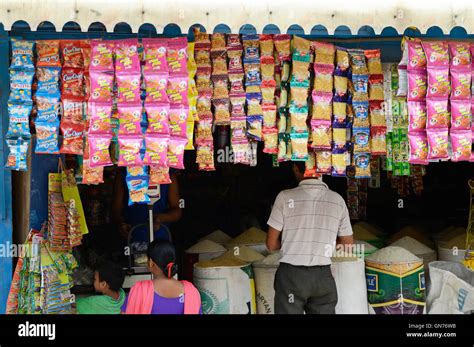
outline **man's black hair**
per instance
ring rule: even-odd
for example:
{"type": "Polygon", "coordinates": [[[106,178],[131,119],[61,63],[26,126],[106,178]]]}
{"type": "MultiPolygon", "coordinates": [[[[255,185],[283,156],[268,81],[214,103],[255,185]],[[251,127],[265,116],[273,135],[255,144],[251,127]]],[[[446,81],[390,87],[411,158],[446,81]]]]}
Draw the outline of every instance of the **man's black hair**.
{"type": "Polygon", "coordinates": [[[302,174],[304,174],[306,169],[305,166],[305,162],[303,161],[292,161],[292,164],[296,166],[302,174]]]}
{"type": "Polygon", "coordinates": [[[100,260],[96,267],[100,281],[105,281],[109,286],[112,291],[117,291],[122,287],[124,280],[125,275],[123,269],[118,265],[107,260],[100,260]]]}
{"type": "Polygon", "coordinates": [[[161,270],[167,277],[171,277],[175,276],[178,270],[176,262],[176,254],[175,249],[172,243],[166,240],[157,239],[148,245],[147,255],[161,270]]]}

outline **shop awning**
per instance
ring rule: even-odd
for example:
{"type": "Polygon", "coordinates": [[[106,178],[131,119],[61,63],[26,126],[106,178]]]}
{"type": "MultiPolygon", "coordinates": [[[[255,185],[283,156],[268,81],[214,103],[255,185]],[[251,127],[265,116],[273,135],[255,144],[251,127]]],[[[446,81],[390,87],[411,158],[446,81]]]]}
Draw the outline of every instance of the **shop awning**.
{"type": "Polygon", "coordinates": [[[155,26],[158,33],[163,32],[165,26],[171,23],[178,25],[183,33],[187,33],[190,27],[199,23],[210,33],[220,24],[226,24],[231,32],[238,32],[245,25],[252,25],[257,33],[261,33],[267,25],[272,24],[279,28],[280,32],[284,33],[293,25],[299,25],[305,34],[311,34],[317,27],[318,33],[325,28],[331,36],[338,28],[349,29],[353,35],[358,33],[361,28],[371,27],[375,34],[380,34],[384,28],[391,27],[401,34],[409,27],[416,27],[423,33],[433,26],[439,27],[444,34],[449,34],[454,27],[462,27],[469,33],[474,33],[474,2],[470,0],[449,1],[445,0],[416,1],[410,0],[332,0],[328,1],[318,0],[243,0],[233,1],[211,0],[202,1],[196,0],[19,0],[3,0],[0,12],[0,21],[6,30],[10,30],[16,21],[25,21],[33,31],[44,21],[52,22],[57,31],[61,31],[64,25],[69,22],[78,23],[82,31],[86,31],[92,23],[100,22],[111,32],[118,23],[127,23],[133,32],[137,32],[142,24],[149,23],[155,26]]]}

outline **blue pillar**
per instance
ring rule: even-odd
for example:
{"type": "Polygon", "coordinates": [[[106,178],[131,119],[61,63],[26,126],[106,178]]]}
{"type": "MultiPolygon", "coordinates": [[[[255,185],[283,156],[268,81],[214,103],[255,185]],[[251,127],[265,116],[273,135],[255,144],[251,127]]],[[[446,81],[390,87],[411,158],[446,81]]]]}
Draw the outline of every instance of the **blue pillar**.
{"type": "MultiPolygon", "coordinates": [[[[1,133],[0,142],[0,245],[5,251],[9,249],[12,242],[12,195],[11,172],[3,168],[5,164],[8,151],[5,140],[5,135],[8,128],[8,114],[7,103],[9,92],[9,36],[0,22],[0,135],[1,133]]],[[[7,296],[10,288],[12,273],[12,257],[0,256],[0,313],[5,313],[7,296]]]]}

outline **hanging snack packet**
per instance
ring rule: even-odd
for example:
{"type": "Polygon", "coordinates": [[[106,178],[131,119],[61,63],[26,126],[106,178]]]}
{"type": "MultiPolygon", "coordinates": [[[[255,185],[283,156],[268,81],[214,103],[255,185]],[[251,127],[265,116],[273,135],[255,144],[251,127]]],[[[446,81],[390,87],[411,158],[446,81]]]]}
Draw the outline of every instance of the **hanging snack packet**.
{"type": "Polygon", "coordinates": [[[263,132],[264,149],[263,150],[264,153],[275,154],[279,153],[278,152],[278,133],[277,129],[264,129],[263,132]]]}
{"type": "Polygon", "coordinates": [[[421,41],[415,41],[409,40],[407,42],[408,60],[407,69],[408,71],[415,70],[425,69],[427,65],[427,60],[421,41]]]}
{"type": "Polygon", "coordinates": [[[355,75],[366,75],[369,73],[368,72],[364,51],[359,49],[350,49],[346,50],[348,51],[350,59],[350,64],[352,68],[352,74],[355,75]]]}
{"type": "Polygon", "coordinates": [[[333,89],[333,75],[334,67],[325,65],[315,64],[314,67],[314,74],[315,72],[313,92],[319,93],[317,92],[327,93],[332,93],[333,89]]]}
{"type": "Polygon", "coordinates": [[[93,185],[104,183],[104,178],[103,180],[104,172],[104,167],[91,167],[90,164],[90,160],[88,159],[84,159],[83,161],[82,184],[93,185]]]}
{"type": "Polygon", "coordinates": [[[307,160],[305,163],[305,168],[304,177],[320,177],[320,174],[317,174],[316,171],[316,156],[314,152],[315,151],[309,151],[307,160]]]}
{"type": "Polygon", "coordinates": [[[137,176],[139,177],[127,178],[126,180],[129,193],[129,200],[128,205],[130,206],[134,204],[147,204],[151,202],[147,193],[148,189],[148,176],[137,176]]]}
{"type": "Polygon", "coordinates": [[[118,104],[119,126],[118,135],[141,135],[142,133],[141,129],[142,111],[142,107],[140,103],[136,104],[118,104]]]}
{"type": "Polygon", "coordinates": [[[140,70],[140,62],[138,54],[138,39],[134,38],[121,40],[115,42],[115,70],[117,75],[124,73],[131,72],[136,72],[140,70]]]}
{"type": "Polygon", "coordinates": [[[449,42],[448,44],[450,52],[451,60],[451,64],[450,66],[452,70],[461,69],[465,69],[463,68],[470,69],[471,67],[471,63],[470,44],[467,42],[449,42]]]}
{"type": "Polygon", "coordinates": [[[331,175],[337,177],[346,177],[347,162],[346,153],[332,153],[331,159],[332,167],[331,171],[331,175]]]}
{"type": "Polygon", "coordinates": [[[332,125],[333,127],[342,128],[346,128],[347,124],[347,111],[346,113],[347,108],[347,104],[344,102],[338,102],[334,101],[333,104],[333,120],[332,125]]]}
{"type": "Polygon", "coordinates": [[[146,104],[145,107],[146,108],[148,124],[147,133],[162,134],[168,134],[168,136],[170,132],[169,123],[169,105],[165,104],[162,105],[146,104]]]}
{"type": "Polygon", "coordinates": [[[186,138],[186,123],[188,116],[188,107],[171,107],[169,113],[169,127],[171,136],[176,137],[186,138]]]}
{"type": "Polygon", "coordinates": [[[307,122],[308,114],[308,110],[307,106],[299,107],[295,106],[297,105],[292,105],[290,108],[291,128],[291,132],[295,132],[297,133],[302,132],[306,132],[308,131],[307,122]]]}
{"type": "Polygon", "coordinates": [[[341,72],[345,72],[349,69],[350,63],[349,54],[346,48],[338,47],[336,47],[336,67],[337,71],[341,72]]]}
{"type": "Polygon", "coordinates": [[[64,99],[76,101],[83,101],[85,96],[84,92],[83,77],[83,70],[78,68],[63,68],[61,75],[61,98],[64,99]]]}
{"type": "Polygon", "coordinates": [[[37,67],[61,67],[61,64],[59,54],[59,40],[41,40],[36,42],[37,59],[36,64],[37,67]]]}
{"type": "Polygon", "coordinates": [[[60,75],[61,70],[58,68],[45,67],[36,69],[37,86],[36,95],[43,96],[47,96],[55,99],[59,99],[60,97],[59,83],[60,75]]]}
{"type": "Polygon", "coordinates": [[[426,101],[427,107],[427,129],[438,129],[443,128],[449,129],[450,114],[448,108],[448,100],[438,99],[429,99],[426,101]]]}
{"type": "Polygon", "coordinates": [[[353,109],[355,114],[353,126],[356,127],[368,127],[370,126],[369,117],[369,103],[366,101],[354,101],[352,104],[353,109]]]}
{"type": "Polygon", "coordinates": [[[323,120],[311,120],[311,137],[312,141],[311,147],[317,150],[330,150],[332,142],[332,133],[331,126],[330,122],[323,120]]]}
{"type": "Polygon", "coordinates": [[[51,99],[47,97],[38,96],[36,97],[37,115],[35,121],[44,122],[57,122],[59,119],[59,104],[58,100],[51,99]]]}
{"type": "Polygon", "coordinates": [[[469,100],[471,96],[471,82],[472,76],[470,70],[460,70],[462,71],[451,70],[450,74],[451,78],[451,99],[462,100],[460,99],[465,99],[469,100]]]}
{"type": "Polygon", "coordinates": [[[463,131],[451,131],[450,135],[452,151],[450,159],[455,162],[462,161],[470,161],[471,156],[472,140],[472,134],[470,130],[463,131]]]}
{"type": "Polygon", "coordinates": [[[275,69],[275,62],[274,57],[270,56],[262,56],[260,63],[262,78],[264,81],[267,80],[272,80],[274,79],[275,69]]]}
{"type": "Polygon", "coordinates": [[[263,80],[262,83],[261,88],[263,103],[273,104],[275,101],[275,97],[276,81],[274,80],[263,80]]]}
{"type": "Polygon", "coordinates": [[[428,85],[427,98],[445,98],[449,97],[451,91],[450,89],[449,72],[449,68],[428,68],[428,85]]]}
{"type": "Polygon", "coordinates": [[[188,105],[188,76],[170,76],[166,92],[167,92],[171,105],[175,104],[176,105],[188,105]]]}
{"type": "Polygon", "coordinates": [[[168,40],[167,59],[169,74],[172,75],[180,75],[187,76],[187,37],[177,37],[168,40]]]}
{"type": "Polygon", "coordinates": [[[84,69],[84,60],[81,47],[81,42],[76,40],[61,40],[60,43],[60,49],[62,54],[63,60],[63,68],[77,68],[84,69]]]}
{"type": "Polygon", "coordinates": [[[264,104],[262,105],[263,117],[263,125],[264,129],[272,129],[277,127],[276,109],[276,105],[270,104],[264,104]]]}
{"type": "Polygon", "coordinates": [[[89,126],[88,131],[89,135],[92,134],[111,134],[111,120],[112,105],[105,103],[94,103],[90,102],[88,105],[89,121],[89,126]]]}
{"type": "Polygon", "coordinates": [[[166,39],[160,38],[143,38],[142,42],[144,50],[144,56],[145,60],[144,69],[145,77],[149,71],[150,72],[168,73],[167,52],[168,43],[166,39]]]}
{"type": "Polygon", "coordinates": [[[229,98],[228,83],[228,79],[226,75],[217,75],[212,77],[213,84],[214,88],[213,93],[213,99],[218,99],[229,98]]]}
{"type": "Polygon", "coordinates": [[[332,110],[332,95],[327,93],[317,93],[313,91],[312,96],[313,103],[312,110],[312,119],[314,120],[318,119],[319,120],[331,120],[332,110]]]}
{"type": "Polygon", "coordinates": [[[61,131],[63,136],[63,141],[60,149],[60,153],[67,154],[83,155],[83,146],[84,126],[83,124],[66,121],[61,121],[60,126],[61,131]]]}
{"type": "Polygon", "coordinates": [[[32,108],[32,104],[16,104],[8,103],[9,125],[6,135],[7,138],[17,137],[30,138],[29,118],[32,108]]]}
{"type": "Polygon", "coordinates": [[[425,165],[429,163],[427,162],[428,152],[428,146],[426,133],[422,132],[414,133],[408,134],[410,149],[409,163],[414,164],[421,164],[425,165]]]}
{"type": "Polygon", "coordinates": [[[283,62],[292,60],[291,59],[291,54],[290,45],[291,35],[287,34],[275,34],[273,37],[275,48],[277,52],[279,61],[283,62]]]}
{"type": "Polygon", "coordinates": [[[428,147],[428,159],[449,159],[448,150],[448,128],[444,129],[427,129],[428,147]]]}
{"type": "Polygon", "coordinates": [[[260,52],[262,56],[268,56],[273,57],[274,53],[274,46],[273,42],[272,35],[265,34],[261,34],[259,35],[260,43],[260,52]]]}
{"type": "Polygon", "coordinates": [[[146,94],[145,103],[168,103],[169,101],[167,92],[168,82],[168,74],[162,74],[148,73],[144,75],[144,79],[146,87],[146,94]]]}
{"type": "Polygon", "coordinates": [[[295,105],[300,107],[305,106],[307,106],[308,101],[309,81],[303,81],[301,82],[292,82],[290,91],[290,95],[291,103],[295,105]]]}
{"type": "Polygon", "coordinates": [[[338,70],[336,70],[334,74],[334,94],[337,96],[342,98],[345,97],[348,91],[348,77],[341,74],[344,74],[338,70]]]}
{"type": "Polygon", "coordinates": [[[11,39],[12,55],[10,69],[33,69],[35,68],[33,59],[34,55],[33,50],[35,43],[30,41],[11,39]]]}
{"type": "Polygon", "coordinates": [[[334,64],[336,49],[334,45],[329,43],[317,42],[312,42],[312,46],[315,52],[315,56],[314,65],[319,64],[324,65],[333,66],[334,64]]]}
{"type": "Polygon", "coordinates": [[[375,75],[382,74],[383,72],[382,68],[381,55],[380,49],[376,49],[372,50],[365,50],[364,53],[367,59],[368,71],[369,75],[375,75]]]}
{"type": "Polygon", "coordinates": [[[261,141],[262,139],[262,125],[263,121],[262,116],[258,115],[254,115],[252,116],[248,116],[247,119],[247,133],[248,137],[256,141],[261,141]]]}
{"type": "Polygon", "coordinates": [[[111,102],[113,95],[113,89],[114,75],[110,73],[97,71],[90,71],[90,82],[91,86],[90,97],[90,101],[107,102],[111,102]]]}
{"type": "Polygon", "coordinates": [[[291,160],[296,161],[306,161],[308,158],[308,134],[307,132],[305,133],[292,133],[290,134],[292,154],[291,156],[291,160]]]}
{"type": "Polygon", "coordinates": [[[13,139],[5,139],[9,150],[6,162],[5,168],[13,170],[22,171],[28,171],[27,162],[27,155],[28,151],[29,141],[21,138],[15,138],[13,139]]]}
{"type": "Polygon", "coordinates": [[[119,146],[119,157],[118,166],[138,166],[143,164],[140,153],[142,146],[143,141],[141,136],[119,136],[118,140],[119,146]]]}
{"type": "Polygon", "coordinates": [[[449,49],[447,41],[423,41],[422,44],[426,56],[427,66],[428,68],[435,67],[449,67],[449,49]]]}
{"type": "Polygon", "coordinates": [[[90,40],[79,40],[83,59],[83,67],[85,72],[88,73],[89,71],[90,64],[91,60],[92,48],[91,50],[90,40]]]}
{"type": "Polygon", "coordinates": [[[332,155],[331,151],[317,151],[315,152],[316,158],[316,172],[322,174],[327,174],[331,173],[332,161],[332,155]]]}
{"type": "Polygon", "coordinates": [[[387,155],[387,146],[386,139],[387,131],[385,127],[374,127],[372,128],[371,128],[370,151],[372,155],[387,155]]]}
{"type": "Polygon", "coordinates": [[[369,80],[368,75],[359,75],[353,74],[352,77],[352,83],[354,91],[354,96],[357,94],[367,94],[368,92],[368,84],[369,80]]]}
{"type": "Polygon", "coordinates": [[[184,169],[184,149],[187,142],[187,138],[175,137],[170,137],[167,156],[168,158],[168,164],[170,168],[180,169],[184,169]]]}
{"type": "Polygon", "coordinates": [[[259,48],[259,39],[258,35],[243,35],[242,38],[243,47],[244,51],[244,63],[257,63],[257,65],[260,61],[259,48]]]}
{"type": "Polygon", "coordinates": [[[355,178],[369,178],[371,177],[370,164],[370,153],[356,153],[355,155],[354,153],[355,173],[355,178]]]}
{"type": "Polygon", "coordinates": [[[90,43],[91,50],[90,63],[89,69],[92,76],[92,71],[114,71],[113,57],[114,43],[109,41],[97,40],[91,40],[90,43]]]}
{"type": "Polygon", "coordinates": [[[112,137],[112,135],[106,134],[99,135],[88,135],[90,166],[91,167],[109,166],[113,165],[110,156],[109,149],[112,137]]]}
{"type": "Polygon", "coordinates": [[[369,100],[384,100],[383,75],[371,75],[369,78],[369,100]]]}
{"type": "Polygon", "coordinates": [[[383,109],[383,101],[370,101],[369,103],[370,117],[370,121],[371,127],[385,127],[386,125],[386,116],[383,109]]]}
{"type": "Polygon", "coordinates": [[[130,166],[126,167],[126,169],[127,173],[126,178],[131,178],[139,176],[147,176],[148,174],[147,170],[148,171],[146,166],[130,166]]]}
{"type": "Polygon", "coordinates": [[[408,101],[422,101],[426,98],[427,90],[427,74],[423,71],[408,71],[408,101]]]}
{"type": "Polygon", "coordinates": [[[353,128],[354,149],[354,153],[369,152],[370,152],[370,146],[369,142],[370,134],[370,128],[353,128]]]}
{"type": "Polygon", "coordinates": [[[408,103],[409,125],[409,129],[408,127],[409,132],[413,132],[424,131],[426,128],[427,117],[426,102],[417,102],[409,101],[408,103]]]}
{"type": "Polygon", "coordinates": [[[471,127],[471,121],[472,117],[471,110],[471,100],[451,100],[451,130],[469,130],[471,127]]]}
{"type": "Polygon", "coordinates": [[[126,102],[131,103],[136,102],[140,102],[140,73],[129,73],[131,74],[118,75],[116,76],[117,86],[117,100],[119,103],[126,102]]]}
{"type": "Polygon", "coordinates": [[[34,70],[14,70],[10,69],[10,90],[9,101],[20,102],[31,102],[32,98],[32,90],[31,90],[33,79],[35,73],[34,70]]]}
{"type": "Polygon", "coordinates": [[[36,133],[36,139],[35,154],[59,154],[59,138],[58,134],[59,130],[59,122],[53,122],[55,123],[37,122],[35,123],[36,133]]]}
{"type": "Polygon", "coordinates": [[[346,151],[347,147],[347,143],[346,139],[347,135],[347,130],[344,128],[334,128],[332,129],[333,133],[333,153],[340,153],[346,151]]]}
{"type": "Polygon", "coordinates": [[[170,176],[169,173],[169,167],[150,166],[149,181],[150,179],[149,184],[152,185],[170,184],[171,182],[170,176]]]}
{"type": "MultiPolygon", "coordinates": [[[[310,52],[301,52],[295,51],[292,56],[292,81],[299,81],[297,82],[309,80],[310,73],[309,70],[311,60],[311,56],[310,52]]],[[[318,66],[321,68],[321,65],[318,66]]]]}
{"type": "Polygon", "coordinates": [[[81,102],[67,100],[63,100],[62,103],[62,112],[63,110],[62,120],[70,122],[79,124],[83,124],[84,123],[83,116],[83,103],[81,102]]]}

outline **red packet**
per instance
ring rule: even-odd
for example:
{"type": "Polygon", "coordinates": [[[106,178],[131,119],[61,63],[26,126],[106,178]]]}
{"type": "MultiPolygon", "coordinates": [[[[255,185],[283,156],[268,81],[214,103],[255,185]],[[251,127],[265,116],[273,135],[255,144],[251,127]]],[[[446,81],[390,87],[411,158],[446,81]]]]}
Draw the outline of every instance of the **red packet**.
{"type": "Polygon", "coordinates": [[[168,73],[167,54],[167,50],[168,44],[166,39],[160,38],[143,38],[142,41],[144,49],[145,61],[144,70],[145,74],[148,72],[163,72],[168,73]]]}
{"type": "Polygon", "coordinates": [[[124,73],[140,71],[140,63],[138,53],[138,39],[131,38],[131,39],[120,40],[115,42],[115,71],[117,75],[124,73]]]}
{"type": "Polygon", "coordinates": [[[83,60],[83,66],[85,71],[88,73],[91,60],[91,51],[90,40],[82,40],[81,39],[80,44],[83,60]]]}
{"type": "Polygon", "coordinates": [[[90,135],[88,138],[89,145],[89,149],[90,167],[98,167],[109,166],[113,165],[110,157],[109,148],[111,142],[112,136],[105,134],[100,135],[90,135]]]}
{"type": "Polygon", "coordinates": [[[63,59],[63,68],[79,68],[84,69],[84,60],[83,53],[81,47],[81,41],[75,40],[63,40],[60,44],[61,51],[63,59]]]}
{"type": "Polygon", "coordinates": [[[132,73],[124,75],[116,75],[117,87],[117,101],[120,103],[125,102],[129,103],[136,102],[140,102],[140,77],[141,77],[140,73],[132,73]]]}
{"type": "Polygon", "coordinates": [[[114,43],[110,41],[97,40],[93,40],[90,42],[91,52],[91,59],[89,69],[92,71],[114,71],[113,56],[114,47],[114,43]]]}
{"type": "Polygon", "coordinates": [[[62,120],[71,122],[73,123],[82,124],[84,123],[83,116],[83,104],[82,102],[67,100],[63,100],[62,103],[62,107],[63,113],[62,120]]]}
{"type": "Polygon", "coordinates": [[[119,128],[118,135],[142,135],[141,127],[142,111],[142,107],[140,103],[136,104],[118,104],[119,128]]]}
{"type": "Polygon", "coordinates": [[[168,165],[168,158],[167,158],[169,138],[167,135],[163,136],[164,135],[146,134],[145,137],[146,150],[145,155],[143,162],[144,165],[167,167],[168,165]]]}
{"type": "Polygon", "coordinates": [[[149,184],[151,185],[170,184],[171,182],[170,176],[169,173],[169,167],[150,166],[149,180],[149,184]]]}
{"type": "Polygon", "coordinates": [[[61,67],[61,64],[59,54],[59,40],[41,40],[36,42],[37,59],[36,64],[37,67],[61,67]]]}
{"type": "Polygon", "coordinates": [[[145,104],[146,111],[147,115],[148,124],[147,133],[160,134],[170,135],[169,120],[169,115],[170,109],[168,104],[145,104]]]}
{"type": "Polygon", "coordinates": [[[168,103],[169,101],[167,93],[168,75],[164,74],[149,73],[144,75],[144,77],[146,88],[146,94],[145,103],[168,103]]]}
{"type": "Polygon", "coordinates": [[[119,146],[119,157],[118,166],[137,166],[142,165],[142,158],[141,160],[140,150],[142,146],[142,136],[123,136],[118,138],[119,146]]]}
{"type": "Polygon", "coordinates": [[[62,81],[61,90],[61,98],[64,99],[79,101],[83,101],[85,96],[84,91],[83,78],[84,74],[82,69],[78,68],[63,68],[61,74],[61,83],[62,81]]]}
{"type": "Polygon", "coordinates": [[[83,155],[83,145],[84,125],[79,123],[75,123],[68,121],[63,120],[61,123],[60,128],[63,135],[63,141],[60,149],[60,153],[68,154],[83,155]]]}

